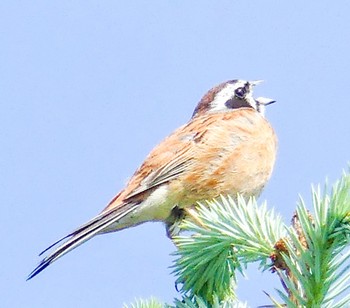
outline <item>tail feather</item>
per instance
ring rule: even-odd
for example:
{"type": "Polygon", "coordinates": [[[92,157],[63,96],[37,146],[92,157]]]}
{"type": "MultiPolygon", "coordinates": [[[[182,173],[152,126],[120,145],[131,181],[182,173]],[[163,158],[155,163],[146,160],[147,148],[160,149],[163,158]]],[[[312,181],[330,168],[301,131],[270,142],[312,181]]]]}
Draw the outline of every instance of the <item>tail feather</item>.
{"type": "Polygon", "coordinates": [[[69,234],[61,238],[52,244],[40,253],[39,256],[41,256],[53,247],[64,240],[73,236],[81,232],[87,228],[91,226],[95,223],[101,220],[105,215],[109,213],[108,211],[101,213],[82,225],[78,228],[73,231],[69,234]]]}
{"type": "Polygon", "coordinates": [[[42,252],[41,251],[40,256],[65,239],[66,241],[54,251],[43,259],[35,269],[28,276],[27,280],[31,279],[42,271],[52,263],[67,253],[74,249],[88,240],[107,227],[121,219],[137,208],[139,202],[130,202],[118,207],[102,213],[80,227],[71,233],[55,242],[42,252]]]}

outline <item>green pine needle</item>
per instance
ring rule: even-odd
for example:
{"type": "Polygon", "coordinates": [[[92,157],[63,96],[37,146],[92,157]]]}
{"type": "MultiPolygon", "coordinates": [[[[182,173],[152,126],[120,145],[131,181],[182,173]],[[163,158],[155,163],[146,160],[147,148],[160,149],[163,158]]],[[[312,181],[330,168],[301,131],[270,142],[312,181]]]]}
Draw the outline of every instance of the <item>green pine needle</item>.
{"type": "Polygon", "coordinates": [[[148,300],[144,300],[140,299],[135,301],[135,303],[130,304],[130,306],[125,304],[124,303],[123,308],[163,308],[164,306],[163,304],[153,297],[148,300]]]}
{"type": "Polygon", "coordinates": [[[259,261],[261,266],[265,268],[276,241],[285,235],[284,228],[280,218],[272,211],[267,211],[266,204],[258,207],[254,198],[246,202],[242,197],[238,196],[236,201],[231,197],[217,199],[198,206],[198,219],[202,224],[196,224],[189,220],[185,221],[182,228],[191,232],[191,235],[174,238],[179,251],[174,254],[178,257],[175,262],[174,271],[178,277],[177,283],[182,285],[181,291],[190,297],[197,295],[212,303],[215,294],[220,300],[235,299],[234,287],[236,280],[236,271],[243,273],[243,268],[250,262],[259,261]]]}
{"type": "Polygon", "coordinates": [[[210,303],[199,297],[195,296],[192,299],[187,297],[182,299],[181,301],[176,299],[175,302],[175,306],[166,306],[166,308],[209,308],[207,307],[216,308],[248,308],[247,303],[234,300],[220,301],[217,296],[213,296],[213,303],[210,303]]]}
{"type": "Polygon", "coordinates": [[[314,211],[314,216],[312,220],[303,200],[300,200],[297,210],[297,216],[299,220],[301,230],[307,247],[302,246],[299,236],[294,229],[290,229],[289,234],[289,239],[286,244],[288,248],[288,255],[284,254],[284,260],[290,273],[281,276],[290,293],[290,297],[282,296],[288,306],[291,305],[310,307],[339,307],[346,302],[346,298],[341,298],[349,288],[350,266],[346,263],[350,257],[350,252],[343,252],[346,247],[349,243],[350,236],[349,232],[350,228],[349,222],[350,208],[350,178],[349,174],[344,174],[341,179],[334,186],[331,193],[327,194],[327,189],[325,188],[326,193],[322,194],[320,188],[312,189],[312,196],[314,211]],[[335,300],[339,300],[338,304],[335,300]]]}

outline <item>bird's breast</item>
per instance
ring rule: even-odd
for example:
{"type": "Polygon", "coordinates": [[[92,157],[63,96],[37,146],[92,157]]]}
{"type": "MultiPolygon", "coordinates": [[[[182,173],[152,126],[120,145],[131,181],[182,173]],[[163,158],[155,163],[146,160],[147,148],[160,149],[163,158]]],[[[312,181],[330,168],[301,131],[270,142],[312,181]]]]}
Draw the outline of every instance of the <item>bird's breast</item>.
{"type": "Polygon", "coordinates": [[[268,122],[258,112],[244,109],[239,115],[237,112],[218,115],[222,118],[215,120],[202,131],[193,147],[193,152],[192,163],[188,171],[183,173],[177,180],[170,184],[173,189],[181,194],[180,198],[183,203],[208,199],[219,196],[221,194],[234,194],[239,193],[249,196],[258,196],[271,175],[275,160],[277,144],[275,133],[268,122]]]}

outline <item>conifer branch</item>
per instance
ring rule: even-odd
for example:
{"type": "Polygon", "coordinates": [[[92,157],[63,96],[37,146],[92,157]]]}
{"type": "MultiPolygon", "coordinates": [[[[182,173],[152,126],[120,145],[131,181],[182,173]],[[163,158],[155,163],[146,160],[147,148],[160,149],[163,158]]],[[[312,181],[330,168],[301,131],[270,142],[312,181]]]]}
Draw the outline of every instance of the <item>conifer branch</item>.
{"type": "Polygon", "coordinates": [[[305,202],[301,199],[296,212],[296,223],[289,229],[288,237],[285,241],[286,248],[280,251],[283,261],[278,261],[285,266],[276,266],[278,271],[283,271],[280,275],[288,290],[288,297],[281,291],[278,291],[288,307],[341,307],[350,300],[349,294],[342,298],[349,287],[350,274],[349,270],[350,266],[347,262],[350,257],[350,251],[343,252],[350,240],[350,175],[344,173],[342,177],[333,187],[329,194],[326,187],[322,195],[320,187],[312,190],[312,195],[314,215],[312,217],[306,208],[305,202]]]}
{"type": "Polygon", "coordinates": [[[181,289],[182,293],[190,297],[197,295],[212,303],[215,294],[220,300],[231,300],[236,299],[234,288],[236,280],[236,270],[243,274],[243,270],[249,262],[259,262],[262,268],[268,268],[267,263],[274,248],[275,241],[286,235],[281,218],[272,210],[268,211],[265,203],[258,207],[254,198],[250,198],[247,202],[239,195],[236,202],[232,197],[224,197],[199,205],[197,209],[197,217],[201,224],[197,224],[187,219],[181,228],[192,233],[188,236],[181,236],[174,239],[178,249],[175,253],[177,257],[174,271],[178,277],[177,283],[182,285],[181,289]]]}
{"type": "MultiPolygon", "coordinates": [[[[346,250],[350,242],[350,173],[345,173],[329,192],[326,186],[322,193],[319,187],[312,189],[313,212],[309,212],[304,201],[300,198],[291,226],[286,226],[273,210],[268,210],[265,202],[259,207],[253,197],[246,202],[242,197],[222,197],[199,205],[183,223],[182,228],[186,233],[174,239],[178,249],[175,253],[173,271],[177,277],[176,284],[182,295],[182,300],[175,300],[175,306],[163,306],[180,308],[231,307],[243,308],[248,306],[238,301],[235,292],[237,272],[243,274],[247,265],[252,262],[259,262],[261,270],[271,270],[282,283],[282,288],[277,291],[282,300],[282,303],[268,295],[274,305],[265,307],[343,307],[350,304],[350,249],[346,250]]],[[[131,306],[136,308],[153,307],[155,306],[131,306]]]]}

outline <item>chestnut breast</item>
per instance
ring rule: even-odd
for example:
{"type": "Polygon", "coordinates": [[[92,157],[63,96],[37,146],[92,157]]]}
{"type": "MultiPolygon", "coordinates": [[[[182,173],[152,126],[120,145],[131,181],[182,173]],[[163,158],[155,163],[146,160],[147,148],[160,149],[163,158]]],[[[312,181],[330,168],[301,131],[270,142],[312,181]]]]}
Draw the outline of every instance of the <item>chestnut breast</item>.
{"type": "Polygon", "coordinates": [[[170,183],[170,191],[179,192],[178,203],[184,206],[189,203],[212,198],[224,194],[234,195],[238,193],[249,196],[258,196],[271,175],[275,160],[277,145],[277,138],[272,128],[266,119],[254,109],[248,108],[242,108],[231,112],[203,115],[190,124],[189,129],[197,133],[193,136],[191,153],[193,158],[188,170],[179,176],[177,180],[170,183]]]}
{"type": "Polygon", "coordinates": [[[194,118],[187,124],[177,129],[152,150],[144,162],[132,177],[124,190],[112,200],[105,210],[130,198],[142,200],[156,188],[164,184],[168,185],[168,195],[167,202],[184,207],[199,201],[213,198],[223,194],[229,194],[234,195],[238,192],[244,195],[258,195],[271,175],[275,160],[277,141],[273,130],[265,118],[253,108],[240,108],[229,112],[207,113],[194,118]]]}

